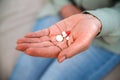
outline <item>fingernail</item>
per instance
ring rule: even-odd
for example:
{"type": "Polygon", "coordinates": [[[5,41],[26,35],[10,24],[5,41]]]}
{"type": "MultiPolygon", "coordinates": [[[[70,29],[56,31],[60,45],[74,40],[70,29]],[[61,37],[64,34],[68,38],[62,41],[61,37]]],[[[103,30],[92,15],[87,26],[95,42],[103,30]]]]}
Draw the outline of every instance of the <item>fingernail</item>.
{"type": "Polygon", "coordinates": [[[62,62],[66,59],[66,56],[62,56],[58,61],[61,63],[62,62]]]}
{"type": "Polygon", "coordinates": [[[19,50],[23,49],[22,48],[21,45],[17,45],[16,49],[19,50]]]}
{"type": "Polygon", "coordinates": [[[22,41],[20,40],[18,40],[17,43],[22,43],[22,41]]]}
{"type": "Polygon", "coordinates": [[[31,33],[26,34],[25,37],[30,37],[32,35],[32,31],[31,33]]]}

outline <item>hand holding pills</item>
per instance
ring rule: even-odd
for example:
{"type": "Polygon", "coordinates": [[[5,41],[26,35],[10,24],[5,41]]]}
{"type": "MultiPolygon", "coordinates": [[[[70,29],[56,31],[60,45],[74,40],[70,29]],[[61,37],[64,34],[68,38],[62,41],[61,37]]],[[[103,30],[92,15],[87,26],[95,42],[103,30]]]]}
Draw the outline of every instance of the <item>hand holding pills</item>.
{"type": "Polygon", "coordinates": [[[72,57],[80,52],[81,52],[87,49],[90,45],[93,40],[100,30],[101,24],[99,20],[91,15],[87,14],[77,14],[62,20],[57,23],[46,29],[35,32],[31,32],[31,33],[25,35],[24,38],[19,39],[17,42],[17,49],[24,52],[29,55],[34,56],[40,57],[53,58],[57,58],[59,62],[61,62],[68,58],[72,57]]]}

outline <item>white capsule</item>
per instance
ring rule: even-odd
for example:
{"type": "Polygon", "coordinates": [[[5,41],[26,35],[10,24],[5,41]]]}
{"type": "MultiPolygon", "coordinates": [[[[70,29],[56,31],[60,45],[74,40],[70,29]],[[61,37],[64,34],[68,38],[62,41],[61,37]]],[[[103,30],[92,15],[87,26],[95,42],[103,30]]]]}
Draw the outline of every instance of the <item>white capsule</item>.
{"type": "Polygon", "coordinates": [[[56,38],[57,41],[59,42],[63,41],[63,39],[62,35],[57,35],[56,38]]]}
{"type": "Polygon", "coordinates": [[[69,40],[71,38],[68,36],[67,35],[66,40],[69,40]]]}
{"type": "Polygon", "coordinates": [[[63,37],[67,37],[67,35],[65,31],[63,31],[62,34],[63,37]]]}

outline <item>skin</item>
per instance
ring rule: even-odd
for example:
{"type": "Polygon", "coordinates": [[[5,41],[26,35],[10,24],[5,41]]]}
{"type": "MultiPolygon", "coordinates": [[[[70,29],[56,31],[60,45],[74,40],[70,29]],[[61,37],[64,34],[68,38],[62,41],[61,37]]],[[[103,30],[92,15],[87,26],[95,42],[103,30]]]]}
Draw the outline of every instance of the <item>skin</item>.
{"type": "Polygon", "coordinates": [[[82,12],[83,11],[78,8],[70,4],[69,5],[63,6],[60,11],[60,15],[61,14],[63,18],[66,18],[76,14],[78,14],[82,12]]]}
{"type": "MultiPolygon", "coordinates": [[[[67,17],[64,17],[66,18],[62,20],[46,29],[35,32],[32,32],[27,34],[22,38],[18,39],[16,49],[22,51],[31,56],[41,57],[52,58],[57,58],[58,60],[58,62],[63,62],[65,59],[70,58],[79,53],[88,49],[91,43],[96,36],[100,31],[101,25],[100,21],[96,18],[89,14],[81,14],[75,13],[75,15],[72,15],[67,13],[67,17]],[[57,42],[55,38],[56,36],[62,33],[62,31],[71,31],[70,36],[69,34],[70,39],[68,41],[65,39],[61,42],[57,42]]],[[[62,12],[64,13],[66,12],[62,12]]],[[[65,14],[61,14],[63,15],[65,14]]]]}

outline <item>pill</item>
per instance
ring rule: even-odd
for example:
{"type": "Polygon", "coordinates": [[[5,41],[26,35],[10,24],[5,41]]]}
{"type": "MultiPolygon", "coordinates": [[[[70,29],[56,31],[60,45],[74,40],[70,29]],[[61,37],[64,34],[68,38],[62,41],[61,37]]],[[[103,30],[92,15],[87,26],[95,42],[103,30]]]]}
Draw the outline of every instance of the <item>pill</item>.
{"type": "Polygon", "coordinates": [[[63,37],[66,37],[67,35],[65,31],[63,31],[62,34],[63,37]]]}
{"type": "Polygon", "coordinates": [[[72,32],[70,31],[66,31],[67,36],[72,32]]]}
{"type": "Polygon", "coordinates": [[[70,37],[68,36],[67,35],[66,40],[69,40],[70,37]]]}
{"type": "Polygon", "coordinates": [[[63,41],[63,39],[62,35],[57,35],[56,38],[57,41],[59,42],[63,41]]]}

